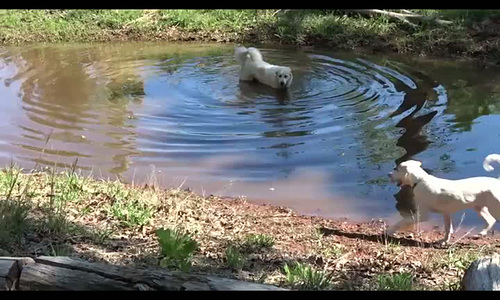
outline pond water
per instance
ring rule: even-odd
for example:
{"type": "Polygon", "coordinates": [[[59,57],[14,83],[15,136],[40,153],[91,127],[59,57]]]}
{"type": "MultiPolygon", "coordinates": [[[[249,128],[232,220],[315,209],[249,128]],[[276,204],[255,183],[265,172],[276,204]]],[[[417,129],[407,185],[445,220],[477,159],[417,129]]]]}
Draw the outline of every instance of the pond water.
{"type": "MultiPolygon", "coordinates": [[[[289,92],[279,92],[256,83],[238,82],[239,67],[233,57],[233,46],[208,44],[142,43],[86,45],[43,45],[0,48],[0,92],[4,117],[0,119],[0,164],[8,165],[12,160],[23,167],[32,169],[34,165],[68,167],[77,159],[78,167],[99,177],[119,178],[141,184],[153,181],[165,187],[184,186],[200,193],[228,196],[245,195],[250,201],[292,207],[303,213],[356,219],[397,217],[396,199],[403,195],[395,184],[389,182],[387,175],[400,161],[410,158],[422,160],[425,168],[434,175],[454,179],[472,176],[499,176],[500,172],[486,173],[481,166],[486,154],[500,152],[500,71],[495,68],[486,69],[452,61],[426,60],[406,57],[340,53],[323,49],[262,46],[261,50],[266,61],[292,67],[295,79],[289,92]]],[[[472,224],[478,221],[474,215],[468,214],[465,223],[472,224]]]]}

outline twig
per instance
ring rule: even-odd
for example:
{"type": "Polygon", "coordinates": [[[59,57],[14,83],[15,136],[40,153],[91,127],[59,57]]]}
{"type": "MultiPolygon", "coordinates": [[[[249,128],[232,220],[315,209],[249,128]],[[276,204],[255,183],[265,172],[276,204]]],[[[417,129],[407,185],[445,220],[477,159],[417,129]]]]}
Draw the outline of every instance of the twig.
{"type": "Polygon", "coordinates": [[[187,180],[188,178],[187,176],[182,183],[181,183],[177,189],[180,190],[187,180]]]}
{"type": "Polygon", "coordinates": [[[459,238],[457,240],[452,243],[450,247],[452,247],[456,244],[462,239],[467,236],[471,234],[470,233],[476,228],[474,227],[472,228],[459,238]]]}
{"type": "Polygon", "coordinates": [[[279,9],[275,11],[271,16],[272,17],[273,17],[277,14],[283,10],[281,9],[279,9]]]}

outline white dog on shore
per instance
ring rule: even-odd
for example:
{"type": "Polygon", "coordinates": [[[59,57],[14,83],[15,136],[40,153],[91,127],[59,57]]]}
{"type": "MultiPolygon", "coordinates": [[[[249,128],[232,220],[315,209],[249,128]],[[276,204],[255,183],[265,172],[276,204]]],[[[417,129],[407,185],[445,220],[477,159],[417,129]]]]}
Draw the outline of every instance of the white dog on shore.
{"type": "MultiPolygon", "coordinates": [[[[471,208],[475,210],[486,222],[486,227],[478,234],[482,236],[486,235],[492,228],[497,220],[500,220],[500,180],[489,177],[475,177],[458,180],[451,180],[439,178],[431,175],[421,168],[422,163],[414,160],[408,160],[398,165],[394,172],[388,173],[391,181],[396,182],[400,185],[407,185],[413,187],[414,200],[417,208],[417,215],[415,219],[409,217],[405,218],[394,225],[387,230],[387,234],[391,235],[395,232],[409,227],[419,222],[427,221],[429,212],[441,213],[444,217],[445,229],[445,237],[438,242],[443,243],[448,243],[453,233],[452,219],[451,215],[456,212],[471,208]]],[[[484,159],[483,166],[486,171],[493,171],[491,163],[494,162],[500,163],[500,155],[496,154],[490,154],[484,159]]]]}
{"type": "Polygon", "coordinates": [[[260,52],[258,49],[252,47],[248,48],[244,47],[237,47],[235,50],[235,56],[241,67],[240,74],[240,80],[245,81],[249,81],[256,80],[263,84],[270,86],[276,89],[286,89],[290,87],[293,79],[293,75],[290,67],[279,66],[270,64],[264,61],[260,52]]]}

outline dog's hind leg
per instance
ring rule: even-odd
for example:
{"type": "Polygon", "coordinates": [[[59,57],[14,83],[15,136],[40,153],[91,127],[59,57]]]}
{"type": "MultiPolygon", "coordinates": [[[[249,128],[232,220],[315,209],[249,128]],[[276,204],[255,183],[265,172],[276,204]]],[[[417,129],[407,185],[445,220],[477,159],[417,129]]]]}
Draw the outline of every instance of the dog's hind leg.
{"type": "Polygon", "coordinates": [[[474,207],[474,209],[479,215],[481,217],[487,222],[486,227],[482,230],[479,233],[480,236],[485,236],[492,228],[495,224],[496,223],[496,219],[491,215],[487,207],[483,206],[484,207],[474,207]]]}
{"type": "Polygon", "coordinates": [[[254,81],[254,77],[249,74],[245,73],[240,73],[240,80],[243,81],[254,81]]]}

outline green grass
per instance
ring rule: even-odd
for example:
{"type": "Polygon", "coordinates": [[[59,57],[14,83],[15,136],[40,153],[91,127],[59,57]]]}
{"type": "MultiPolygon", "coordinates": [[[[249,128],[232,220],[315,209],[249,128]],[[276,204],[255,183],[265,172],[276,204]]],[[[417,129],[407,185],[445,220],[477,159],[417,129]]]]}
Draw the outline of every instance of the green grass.
{"type": "Polygon", "coordinates": [[[2,245],[11,241],[20,242],[23,234],[30,227],[28,217],[31,207],[29,196],[30,195],[29,186],[30,177],[26,180],[21,174],[22,170],[13,164],[11,162],[11,166],[0,172],[0,195],[4,195],[6,197],[0,200],[0,242],[2,245]]]}
{"type": "Polygon", "coordinates": [[[406,291],[411,291],[414,287],[414,279],[412,273],[400,273],[402,274],[380,275],[377,277],[378,285],[378,290],[389,290],[406,291]]]}
{"type": "Polygon", "coordinates": [[[191,31],[205,30],[210,31],[216,30],[229,31],[237,31],[245,28],[258,20],[258,16],[255,10],[215,10],[208,9],[204,10],[162,10],[158,12],[159,18],[158,23],[164,26],[176,26],[191,31]]]}
{"type": "Polygon", "coordinates": [[[402,248],[399,241],[388,240],[385,244],[384,247],[385,252],[390,254],[399,253],[402,251],[402,248]]]}
{"type": "Polygon", "coordinates": [[[444,291],[458,291],[462,290],[462,282],[461,277],[458,277],[454,280],[446,280],[439,288],[439,290],[444,291]]]}
{"type": "Polygon", "coordinates": [[[225,249],[225,258],[226,262],[229,267],[230,268],[234,270],[241,270],[243,267],[245,263],[245,258],[244,256],[236,246],[232,245],[231,245],[225,249]]]}
{"type": "Polygon", "coordinates": [[[334,245],[332,246],[327,248],[321,249],[320,253],[325,257],[334,258],[338,258],[346,252],[344,248],[342,246],[338,245],[334,245]]]}
{"type": "MultiPolygon", "coordinates": [[[[121,227],[134,228],[148,224],[156,205],[148,200],[150,193],[129,188],[118,182],[98,183],[94,181],[90,185],[90,176],[85,177],[76,171],[77,160],[70,169],[62,172],[57,172],[53,169],[44,173],[40,173],[38,177],[27,173],[23,174],[23,170],[14,165],[5,168],[0,174],[0,193],[1,197],[0,204],[0,243],[4,244],[14,240],[20,242],[23,235],[31,226],[35,226],[29,217],[32,210],[39,208],[45,217],[37,219],[37,229],[51,234],[54,238],[63,237],[78,229],[76,225],[68,219],[68,209],[78,202],[83,203],[94,195],[103,195],[110,199],[101,209],[108,218],[116,221],[121,227]],[[31,200],[35,198],[47,198],[35,208],[31,200]]],[[[112,233],[112,229],[87,233],[93,241],[105,241],[112,233]]],[[[96,209],[91,206],[87,206],[79,212],[83,217],[96,209]]]]}
{"type": "Polygon", "coordinates": [[[69,256],[71,253],[71,248],[69,245],[65,244],[54,243],[50,243],[50,256],[69,256]]]}
{"type": "Polygon", "coordinates": [[[27,218],[31,208],[30,203],[19,200],[5,199],[7,200],[0,200],[0,244],[4,244],[13,241],[20,242],[23,234],[30,226],[29,222],[27,218]]]}
{"type": "Polygon", "coordinates": [[[55,186],[55,190],[60,191],[55,196],[57,202],[75,201],[83,196],[84,190],[83,188],[89,177],[85,178],[75,172],[75,169],[69,171],[61,173],[54,182],[55,186]]]}
{"type": "Polygon", "coordinates": [[[31,41],[41,42],[74,41],[79,41],[92,40],[100,32],[104,30],[110,30],[114,28],[118,28],[142,15],[142,11],[136,10],[0,10],[0,27],[3,28],[0,37],[8,41],[16,42],[31,41]]]}
{"type": "MultiPolygon", "coordinates": [[[[66,211],[68,206],[68,201],[75,200],[77,193],[74,192],[74,188],[71,183],[73,183],[74,168],[68,173],[62,173],[67,175],[65,176],[61,174],[57,175],[54,168],[47,176],[50,188],[49,196],[50,200],[45,208],[47,216],[45,220],[45,227],[51,234],[61,236],[66,234],[69,228],[69,224],[66,215],[67,215],[66,211]]],[[[76,163],[75,161],[74,167],[76,167],[76,163]]]]}
{"type": "Polygon", "coordinates": [[[500,10],[488,10],[484,9],[468,10],[457,10],[450,9],[446,10],[414,10],[425,15],[440,17],[446,19],[468,24],[475,22],[482,21],[488,18],[496,18],[500,17],[500,10]]]}
{"type": "Polygon", "coordinates": [[[242,247],[245,251],[246,252],[254,252],[263,250],[267,250],[273,247],[275,240],[272,236],[267,235],[263,234],[248,234],[250,235],[246,235],[243,242],[242,247]]]}
{"type": "Polygon", "coordinates": [[[246,261],[246,254],[269,250],[273,247],[275,242],[275,238],[271,236],[264,234],[247,234],[243,239],[239,241],[237,245],[230,245],[226,248],[225,253],[225,260],[230,269],[236,270],[240,270],[244,265],[246,261]]]}
{"type": "Polygon", "coordinates": [[[69,202],[76,201],[82,198],[84,193],[83,189],[86,179],[75,173],[76,161],[71,171],[63,172],[57,175],[53,172],[47,176],[50,176],[51,188],[50,201],[46,209],[47,211],[46,227],[51,232],[58,235],[63,235],[67,233],[70,228],[66,215],[69,202]]]}
{"type": "Polygon", "coordinates": [[[6,199],[8,200],[10,199],[15,187],[18,186],[19,181],[18,183],[19,176],[22,170],[11,164],[11,166],[4,171],[0,177],[0,186],[2,193],[6,195],[6,199]]]}
{"type": "Polygon", "coordinates": [[[108,214],[119,221],[122,226],[127,227],[143,226],[148,224],[152,216],[154,208],[141,201],[139,192],[134,190],[128,189],[120,182],[113,182],[108,184],[106,193],[111,201],[111,205],[108,206],[106,210],[108,214]]]}
{"type": "Polygon", "coordinates": [[[476,249],[472,250],[473,249],[467,250],[458,250],[452,247],[443,254],[435,258],[434,262],[434,267],[438,267],[440,268],[444,267],[450,269],[465,271],[469,267],[471,263],[479,258],[483,254],[484,248],[483,248],[478,251],[476,249]]]}
{"type": "Polygon", "coordinates": [[[152,34],[159,31],[163,31],[169,27],[178,27],[187,31],[212,30],[230,31],[241,30],[253,22],[255,15],[255,10],[155,10],[151,11],[145,10],[103,10],[95,9],[93,10],[0,10],[0,39],[7,43],[26,42],[49,42],[70,41],[74,42],[108,40],[118,33],[129,34],[152,34]]]}
{"type": "Polygon", "coordinates": [[[311,44],[346,50],[354,48],[422,54],[453,56],[500,56],[500,44],[496,28],[481,25],[484,20],[500,17],[500,10],[412,10],[424,15],[453,21],[452,25],[437,25],[430,22],[425,22],[412,26],[400,21],[383,16],[367,18],[348,11],[323,9],[285,10],[256,9],[236,10],[232,9],[124,10],[0,10],[0,43],[11,44],[30,42],[87,42],[119,40],[133,40],[152,41],[178,39],[183,40],[226,41],[243,43],[268,42],[295,44],[311,44]],[[488,42],[472,32],[489,32],[488,42]]]}
{"type": "Polygon", "coordinates": [[[97,229],[89,232],[88,234],[93,242],[97,244],[102,244],[106,243],[107,239],[108,241],[112,235],[115,231],[116,230],[110,229],[100,229],[102,230],[97,229]]]}
{"type": "Polygon", "coordinates": [[[331,275],[326,275],[323,271],[315,270],[310,266],[306,266],[305,264],[297,263],[293,266],[290,266],[286,263],[284,267],[285,279],[286,284],[294,288],[302,290],[321,290],[325,289],[329,287],[331,283],[331,275]]]}
{"type": "Polygon", "coordinates": [[[178,229],[173,230],[171,229],[157,229],[156,233],[160,246],[163,258],[161,261],[161,266],[166,267],[174,267],[184,271],[188,271],[191,265],[191,257],[198,248],[198,243],[191,238],[189,234],[185,233],[178,229]]]}

